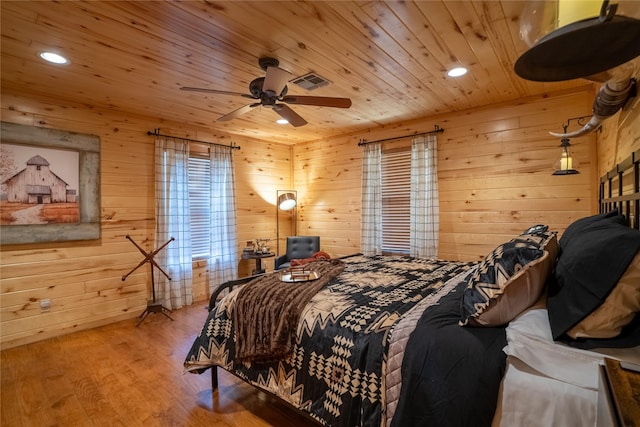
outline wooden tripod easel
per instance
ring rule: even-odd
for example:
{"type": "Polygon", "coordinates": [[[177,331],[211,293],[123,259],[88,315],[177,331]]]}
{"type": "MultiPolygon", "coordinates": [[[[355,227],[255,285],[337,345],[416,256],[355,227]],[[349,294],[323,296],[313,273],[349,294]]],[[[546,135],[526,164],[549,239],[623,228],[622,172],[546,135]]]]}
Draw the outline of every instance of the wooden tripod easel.
{"type": "Polygon", "coordinates": [[[176,239],[172,237],[160,247],[153,251],[147,252],[141,247],[128,235],[124,236],[134,244],[145,257],[141,262],[128,273],[122,276],[122,282],[132,273],[147,262],[150,263],[152,287],[152,300],[147,300],[147,307],[139,317],[140,319],[136,326],[138,326],[142,323],[149,313],[160,313],[173,321],[174,319],[169,316],[170,310],[164,307],[161,302],[156,302],[155,284],[154,277],[154,266],[171,281],[171,277],[155,262],[154,257],[172,241],[176,239]]]}

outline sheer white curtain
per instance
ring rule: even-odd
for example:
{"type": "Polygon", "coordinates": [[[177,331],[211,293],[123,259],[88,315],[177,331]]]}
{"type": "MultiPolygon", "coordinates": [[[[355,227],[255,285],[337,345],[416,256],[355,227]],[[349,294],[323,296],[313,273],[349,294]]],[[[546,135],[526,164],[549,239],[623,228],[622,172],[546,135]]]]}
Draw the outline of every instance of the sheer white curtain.
{"type": "Polygon", "coordinates": [[[381,188],[382,178],[381,163],[382,165],[381,143],[370,143],[364,146],[363,161],[362,194],[361,223],[361,242],[360,249],[363,254],[368,255],[380,255],[382,252],[382,207],[381,188]]]}
{"type": "Polygon", "coordinates": [[[169,309],[178,309],[185,305],[191,305],[193,301],[191,241],[190,222],[190,212],[188,194],[188,169],[189,145],[187,141],[170,137],[157,136],[155,143],[156,209],[156,222],[155,239],[156,245],[160,246],[173,237],[175,240],[168,244],[166,248],[157,254],[155,260],[171,278],[169,281],[160,271],[154,271],[156,286],[156,299],[169,309]]]}
{"type": "Polygon", "coordinates": [[[411,213],[410,238],[410,255],[418,257],[437,257],[439,233],[439,203],[437,169],[437,140],[435,135],[421,135],[414,138],[412,142],[411,177],[411,196],[410,209],[411,213]]]}
{"type": "Polygon", "coordinates": [[[212,293],[220,284],[237,278],[237,267],[238,263],[237,250],[237,234],[235,192],[235,184],[232,151],[230,147],[212,145],[210,149],[211,175],[211,214],[210,235],[211,247],[209,261],[209,289],[212,293]]]}

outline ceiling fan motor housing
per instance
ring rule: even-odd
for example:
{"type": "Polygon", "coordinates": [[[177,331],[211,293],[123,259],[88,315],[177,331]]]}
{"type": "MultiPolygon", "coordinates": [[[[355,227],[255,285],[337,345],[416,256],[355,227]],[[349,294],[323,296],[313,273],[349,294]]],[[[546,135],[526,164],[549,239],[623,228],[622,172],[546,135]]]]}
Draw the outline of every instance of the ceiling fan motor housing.
{"type": "Polygon", "coordinates": [[[259,99],[262,92],[263,83],[264,81],[264,77],[260,77],[255,79],[251,82],[249,86],[249,90],[251,94],[254,98],[259,99]]]}

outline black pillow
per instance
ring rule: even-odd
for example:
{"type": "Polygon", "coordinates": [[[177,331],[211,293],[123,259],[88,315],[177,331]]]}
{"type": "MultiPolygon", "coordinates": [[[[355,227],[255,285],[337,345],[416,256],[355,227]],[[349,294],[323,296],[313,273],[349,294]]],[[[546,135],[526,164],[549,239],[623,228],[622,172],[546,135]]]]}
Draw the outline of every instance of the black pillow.
{"type": "Polygon", "coordinates": [[[603,302],[617,283],[640,248],[640,231],[627,227],[623,216],[615,212],[587,217],[576,221],[568,227],[559,242],[560,252],[553,281],[550,285],[547,303],[549,319],[554,339],[570,340],[565,333],[587,316],[603,302]]]}
{"type": "Polygon", "coordinates": [[[567,227],[559,242],[561,251],[563,246],[567,246],[573,237],[580,234],[584,229],[589,227],[593,224],[600,222],[609,220],[624,225],[625,223],[624,217],[616,210],[609,212],[595,215],[582,218],[575,221],[567,227]]]}

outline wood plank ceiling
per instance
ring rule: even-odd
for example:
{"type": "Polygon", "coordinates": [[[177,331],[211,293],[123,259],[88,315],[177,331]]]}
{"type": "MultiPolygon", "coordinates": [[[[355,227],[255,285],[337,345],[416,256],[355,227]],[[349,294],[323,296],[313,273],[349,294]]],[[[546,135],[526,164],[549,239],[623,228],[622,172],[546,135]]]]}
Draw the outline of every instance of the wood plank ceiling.
{"type": "Polygon", "coordinates": [[[526,1],[424,1],[420,2],[340,1],[279,2],[255,1],[160,2],[156,1],[56,1],[1,1],[1,88],[3,95],[19,96],[25,93],[71,101],[97,109],[112,109],[127,113],[148,115],[158,118],[158,128],[164,119],[213,130],[212,135],[248,136],[288,144],[369,129],[373,127],[581,86],[589,83],[581,79],[558,83],[540,83],[523,80],[513,72],[513,64],[526,47],[519,35],[520,16],[526,1]],[[289,94],[348,97],[354,102],[350,110],[296,105],[290,106],[310,123],[301,127],[276,124],[277,114],[261,106],[230,122],[216,122],[217,118],[251,102],[243,97],[180,91],[181,85],[247,93],[250,81],[265,74],[258,66],[258,57],[273,56],[295,77],[315,72],[332,83],[311,92],[289,83],[289,94]],[[71,59],[68,65],[49,65],[37,56],[44,50],[54,50],[71,59]],[[457,79],[446,77],[446,70],[458,64],[469,68],[469,73],[457,79]]]}

